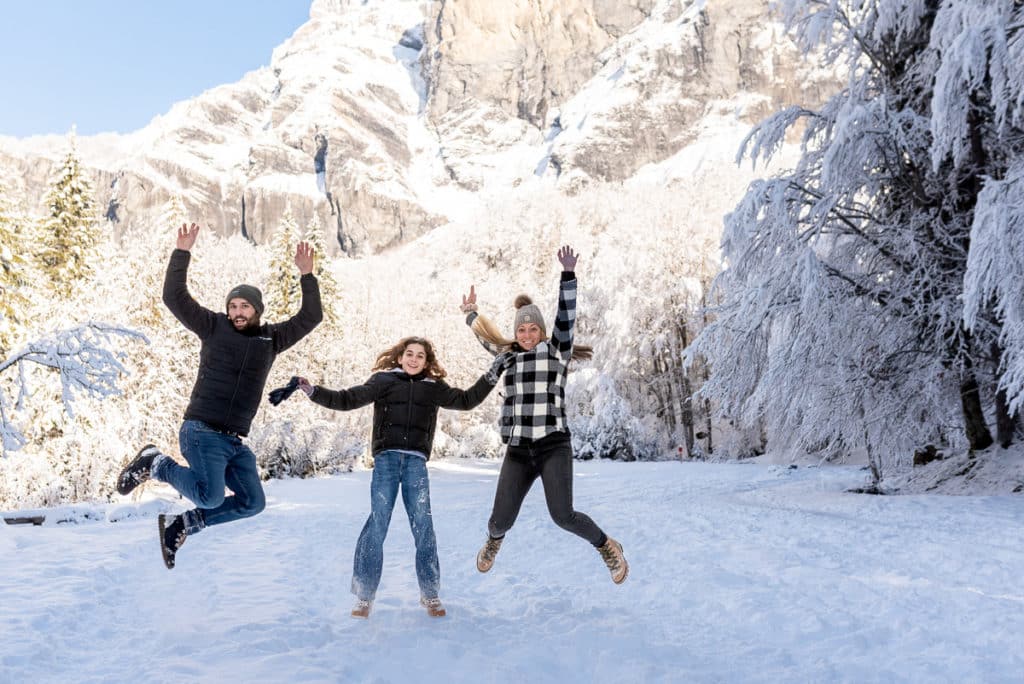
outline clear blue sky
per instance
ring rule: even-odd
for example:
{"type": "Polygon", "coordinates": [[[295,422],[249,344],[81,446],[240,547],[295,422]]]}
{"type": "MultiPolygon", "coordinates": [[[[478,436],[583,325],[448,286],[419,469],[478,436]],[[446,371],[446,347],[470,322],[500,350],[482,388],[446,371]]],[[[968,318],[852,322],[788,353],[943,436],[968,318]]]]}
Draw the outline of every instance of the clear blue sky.
{"type": "Polygon", "coordinates": [[[34,134],[66,133],[74,123],[80,135],[109,131],[128,132],[145,126],[156,115],[167,112],[173,103],[198,95],[212,86],[237,81],[244,73],[269,64],[272,50],[308,19],[311,0],[10,0],[0,3],[0,135],[23,137],[34,134]]]}

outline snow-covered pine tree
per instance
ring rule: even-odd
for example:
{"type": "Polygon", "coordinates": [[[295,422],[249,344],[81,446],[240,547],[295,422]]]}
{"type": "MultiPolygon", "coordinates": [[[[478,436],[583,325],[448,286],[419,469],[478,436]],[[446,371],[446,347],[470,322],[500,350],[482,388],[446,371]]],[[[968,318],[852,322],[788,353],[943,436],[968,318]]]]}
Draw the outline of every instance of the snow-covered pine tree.
{"type": "Polygon", "coordinates": [[[180,193],[172,193],[169,199],[163,204],[158,222],[158,228],[161,233],[170,233],[172,236],[182,224],[187,223],[187,214],[183,199],[180,193]]]}
{"type": "Polygon", "coordinates": [[[299,284],[299,275],[294,263],[295,251],[299,229],[290,206],[288,204],[271,244],[270,276],[266,287],[264,320],[273,321],[289,317],[297,313],[301,300],[301,290],[299,284]]]}
{"type": "Polygon", "coordinates": [[[324,322],[329,325],[337,325],[338,317],[334,304],[338,301],[339,291],[338,284],[330,268],[330,259],[327,254],[324,228],[318,214],[315,212],[306,227],[305,235],[303,239],[311,245],[315,254],[314,274],[318,281],[324,313],[324,322]]]}
{"type": "Polygon", "coordinates": [[[91,184],[82,171],[75,144],[75,135],[73,129],[69,137],[69,149],[54,176],[46,198],[47,213],[40,223],[41,242],[39,256],[42,269],[58,293],[65,297],[70,296],[77,284],[92,273],[92,262],[100,237],[100,228],[97,221],[91,184]]]}
{"type": "Polygon", "coordinates": [[[175,320],[162,302],[163,281],[167,267],[166,258],[175,245],[175,237],[179,228],[188,222],[185,207],[180,194],[174,193],[162,206],[155,226],[135,230],[122,237],[122,254],[131,261],[135,273],[137,288],[136,304],[130,312],[130,316],[140,325],[152,325],[153,319],[163,319],[166,324],[173,325],[175,320]]]}
{"type": "MultiPolygon", "coordinates": [[[[704,390],[728,417],[748,423],[764,418],[774,448],[789,446],[808,453],[839,454],[866,448],[877,478],[925,444],[984,448],[992,443],[985,412],[1000,409],[990,377],[998,371],[993,344],[1011,339],[999,333],[999,314],[983,296],[969,330],[963,320],[964,285],[973,246],[972,231],[979,200],[999,201],[991,182],[1012,176],[1021,159],[1020,39],[1021,7],[1010,0],[917,1],[913,2],[786,0],[780,3],[787,24],[796,30],[804,52],[849,72],[848,86],[816,112],[793,106],[766,119],[748,136],[740,155],[767,159],[779,150],[793,125],[803,122],[802,156],[792,172],[755,183],[727,220],[722,245],[728,267],[715,282],[723,299],[715,320],[698,339],[696,348],[711,360],[714,372],[704,390]]],[[[991,274],[979,285],[992,288],[991,274]]]]}
{"type": "Polygon", "coordinates": [[[31,286],[30,263],[24,256],[25,237],[21,232],[26,217],[14,211],[10,202],[0,188],[0,359],[5,358],[22,339],[26,322],[29,315],[30,299],[27,294],[31,286]]]}

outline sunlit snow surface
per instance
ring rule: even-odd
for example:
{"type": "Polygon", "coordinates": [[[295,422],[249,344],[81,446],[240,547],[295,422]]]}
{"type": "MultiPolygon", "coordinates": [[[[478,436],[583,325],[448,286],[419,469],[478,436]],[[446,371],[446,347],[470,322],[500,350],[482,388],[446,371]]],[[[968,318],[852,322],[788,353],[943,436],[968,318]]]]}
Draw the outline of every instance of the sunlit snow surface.
{"type": "Polygon", "coordinates": [[[218,681],[271,682],[1012,682],[1024,671],[1024,497],[871,496],[845,493],[867,475],[854,467],[813,468],[747,464],[577,462],[575,470],[575,505],[623,543],[632,570],[624,586],[614,586],[594,549],[550,522],[539,482],[531,492],[489,575],[478,574],[473,559],[483,537],[500,463],[457,461],[429,464],[447,618],[431,620],[418,605],[411,534],[399,502],[386,546],[383,580],[369,621],[349,618],[352,550],[368,510],[369,471],[325,479],[269,482],[267,511],[253,519],[205,530],[182,547],[175,571],[164,569],[157,546],[155,512],[183,505],[164,488],[148,492],[141,502],[49,511],[43,527],[0,525],[0,682],[218,681]],[[78,517],[78,524],[55,524],[61,517],[78,517]]]}

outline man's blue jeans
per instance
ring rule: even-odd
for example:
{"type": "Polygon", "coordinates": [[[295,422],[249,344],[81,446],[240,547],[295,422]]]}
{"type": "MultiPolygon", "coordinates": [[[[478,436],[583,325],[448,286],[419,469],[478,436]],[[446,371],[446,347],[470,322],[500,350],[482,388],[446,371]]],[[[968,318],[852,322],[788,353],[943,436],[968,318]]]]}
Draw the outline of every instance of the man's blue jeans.
{"type": "Polygon", "coordinates": [[[412,531],[416,549],[416,570],[421,596],[425,598],[437,598],[440,582],[440,571],[430,505],[429,482],[425,459],[419,456],[388,450],[375,455],[371,486],[371,513],[362,530],[356,546],[351,591],[360,599],[373,600],[380,582],[383,562],[383,546],[388,530],[399,487],[412,531]]]}
{"type": "Polygon", "coordinates": [[[179,432],[179,443],[181,452],[189,464],[187,468],[179,465],[169,458],[163,460],[154,475],[156,479],[168,483],[197,506],[200,516],[187,516],[185,520],[199,521],[189,525],[188,533],[192,534],[207,526],[225,523],[259,514],[265,507],[265,497],[257,468],[255,455],[238,437],[216,431],[201,421],[184,420],[179,432]],[[225,485],[234,493],[225,497],[225,485]]]}

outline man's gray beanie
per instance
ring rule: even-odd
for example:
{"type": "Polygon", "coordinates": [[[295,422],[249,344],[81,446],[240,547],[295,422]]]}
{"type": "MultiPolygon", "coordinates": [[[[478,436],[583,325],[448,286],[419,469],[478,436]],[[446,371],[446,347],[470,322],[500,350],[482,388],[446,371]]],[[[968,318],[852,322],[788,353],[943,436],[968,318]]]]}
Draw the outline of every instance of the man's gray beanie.
{"type": "Polygon", "coordinates": [[[241,284],[233,288],[228,294],[226,301],[226,308],[232,299],[241,298],[249,302],[254,308],[259,316],[263,315],[264,307],[261,290],[253,286],[245,284],[241,284]]]}

